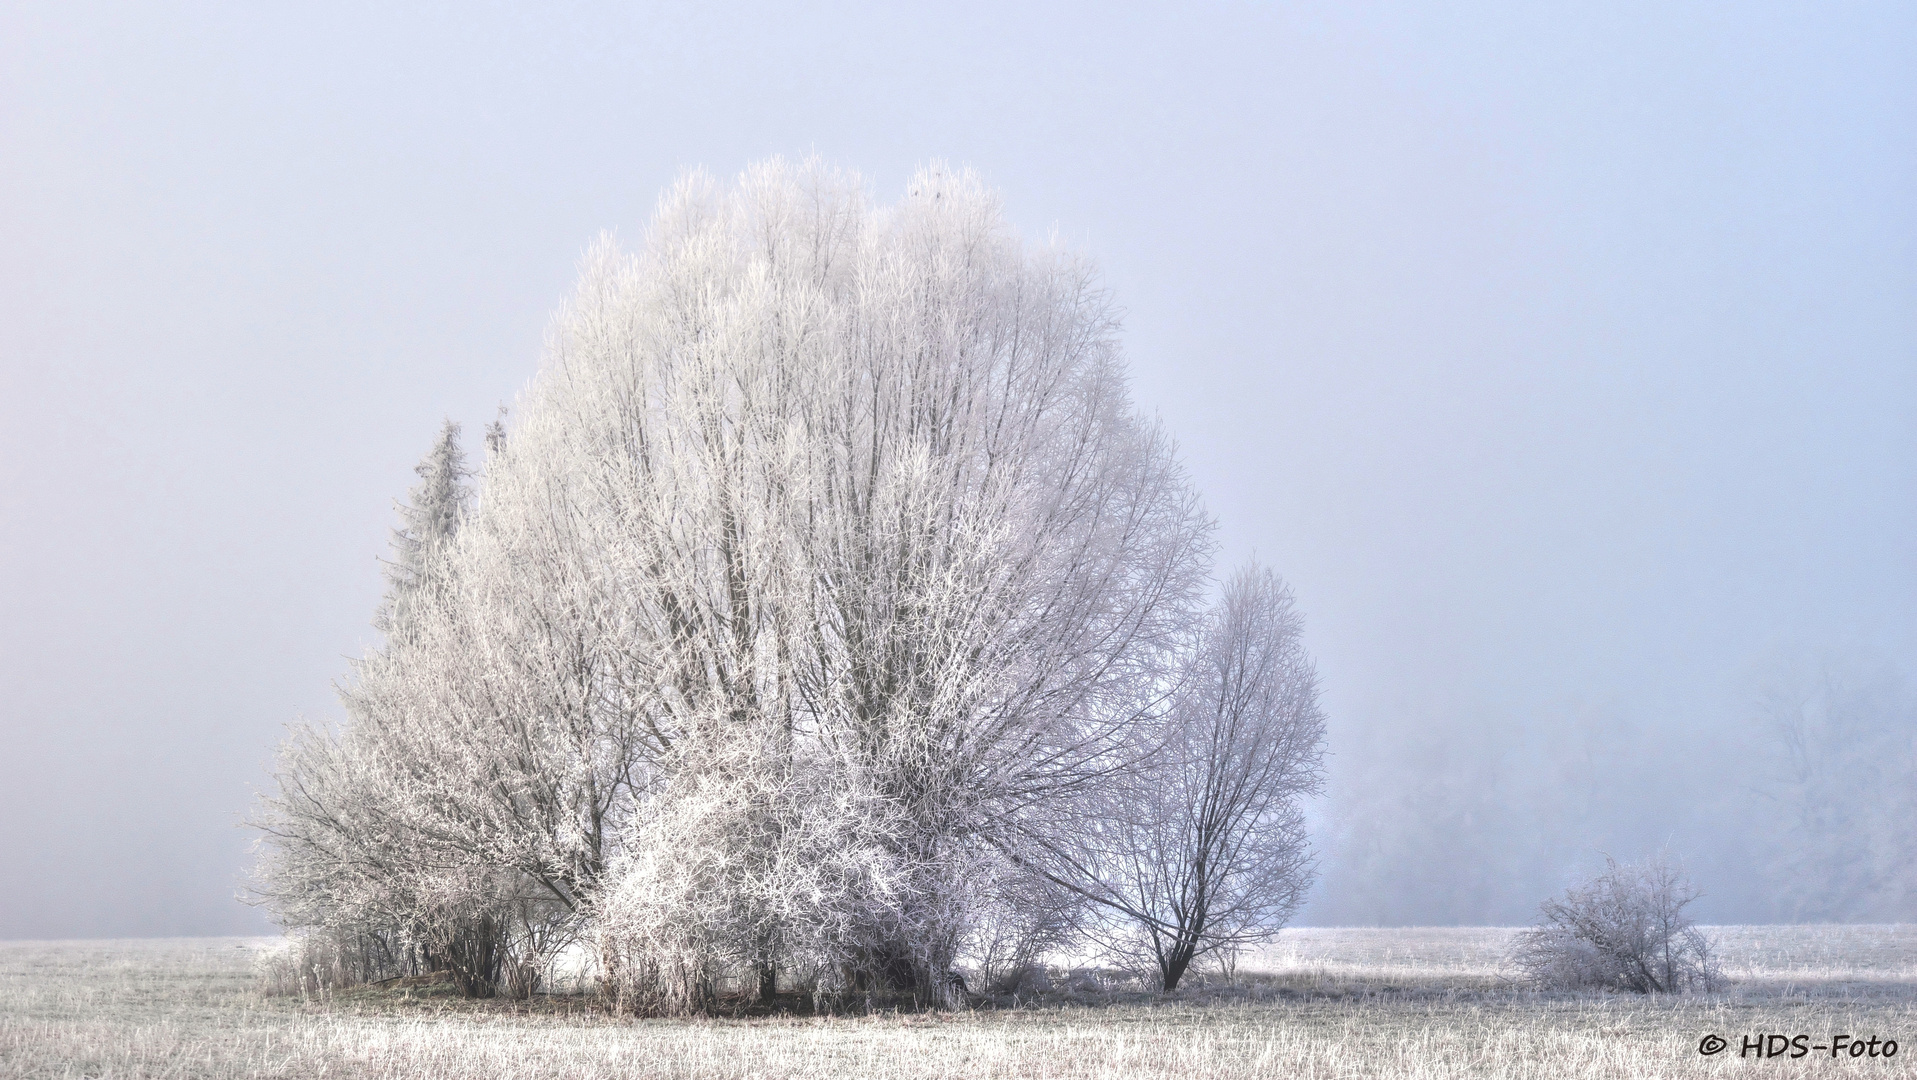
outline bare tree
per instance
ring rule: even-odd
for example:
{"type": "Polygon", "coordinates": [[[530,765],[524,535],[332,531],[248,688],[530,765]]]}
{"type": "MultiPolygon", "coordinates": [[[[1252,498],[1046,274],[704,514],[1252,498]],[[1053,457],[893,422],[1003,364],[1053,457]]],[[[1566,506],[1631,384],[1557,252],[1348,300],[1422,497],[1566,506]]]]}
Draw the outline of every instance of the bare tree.
{"type": "Polygon", "coordinates": [[[1548,989],[1597,989],[1660,993],[1718,989],[1723,982],[1708,941],[1683,910],[1699,896],[1681,870],[1665,855],[1640,863],[1620,864],[1607,856],[1607,871],[1542,904],[1540,924],[1518,936],[1512,955],[1515,965],[1535,984],[1548,989]]]}
{"type": "Polygon", "coordinates": [[[1153,971],[1163,989],[1175,989],[1195,959],[1269,941],[1294,913],[1313,877],[1300,801],[1320,790],[1324,727],[1314,667],[1302,645],[1302,622],[1290,590],[1270,571],[1247,565],[1227,583],[1216,609],[1202,628],[1171,710],[1149,752],[1107,788],[1085,828],[1069,829],[1051,846],[1060,874],[1117,922],[1102,940],[1108,949],[1153,971]]]}

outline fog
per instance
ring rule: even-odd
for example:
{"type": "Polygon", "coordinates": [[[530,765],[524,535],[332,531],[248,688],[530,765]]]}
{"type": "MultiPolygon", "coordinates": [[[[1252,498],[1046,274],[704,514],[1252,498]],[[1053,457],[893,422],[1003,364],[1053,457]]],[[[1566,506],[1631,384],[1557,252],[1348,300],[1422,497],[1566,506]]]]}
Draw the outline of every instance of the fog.
{"type": "Polygon", "coordinates": [[[1025,5],[817,10],[559,5],[537,14],[448,6],[24,4],[0,11],[0,840],[0,938],[255,933],[266,921],[234,898],[250,856],[241,819],[286,721],[339,714],[331,685],[368,644],[393,506],[445,417],[477,429],[534,374],[547,321],[600,230],[638,238],[661,189],[692,166],[726,177],[771,154],[815,154],[859,170],[887,202],[921,161],[978,168],[1029,236],[1056,233],[1095,259],[1123,308],[1136,401],[1164,419],[1220,526],[1223,566],[1254,553],[1293,584],[1325,686],[1332,777],[1314,815],[1321,879],[1299,921],[1311,924],[1519,923],[1581,869],[1667,847],[1692,868],[1703,921],[1917,918],[1917,877],[1896,814],[1911,801],[1917,559],[1917,16],[1908,5],[1215,5],[1174,15],[1025,5]],[[1805,833],[1801,809],[1840,808],[1825,834],[1805,833]],[[1793,729],[1822,756],[1791,758],[1793,729]]]}

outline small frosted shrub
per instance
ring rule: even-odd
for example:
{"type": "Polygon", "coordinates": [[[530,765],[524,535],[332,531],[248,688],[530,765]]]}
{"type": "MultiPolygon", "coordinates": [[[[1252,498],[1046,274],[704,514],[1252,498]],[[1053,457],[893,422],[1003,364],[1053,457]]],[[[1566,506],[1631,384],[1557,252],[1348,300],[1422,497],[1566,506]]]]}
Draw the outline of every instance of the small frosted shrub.
{"type": "Polygon", "coordinates": [[[1541,923],[1519,935],[1512,953],[1513,964],[1538,988],[1560,990],[1617,990],[1644,993],[1670,993],[1718,990],[1723,981],[1707,940],[1683,911],[1699,895],[1679,868],[1662,856],[1643,863],[1620,864],[1607,857],[1607,871],[1541,904],[1541,923]]]}

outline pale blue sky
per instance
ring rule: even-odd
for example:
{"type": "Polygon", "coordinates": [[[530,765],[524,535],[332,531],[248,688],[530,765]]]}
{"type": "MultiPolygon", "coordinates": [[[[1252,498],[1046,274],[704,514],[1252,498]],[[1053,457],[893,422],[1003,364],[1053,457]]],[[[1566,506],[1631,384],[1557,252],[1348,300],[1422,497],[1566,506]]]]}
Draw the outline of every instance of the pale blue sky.
{"type": "MultiPolygon", "coordinates": [[[[1295,584],[1327,685],[1335,769],[1317,921],[1503,919],[1536,903],[1531,878],[1430,909],[1365,907],[1362,875],[1336,844],[1395,827],[1389,811],[1371,811],[1391,749],[1598,714],[1698,747],[1734,746],[1754,672],[1779,655],[1864,648],[1908,665],[1917,653],[1917,15],[1909,4],[1539,4],[1047,5],[725,5],[41,4],[0,11],[0,865],[0,938],[237,932],[263,925],[230,899],[247,855],[237,820],[286,720],[333,713],[330,684],[368,641],[391,506],[444,416],[479,425],[534,372],[544,327],[585,244],[603,228],[637,239],[660,190],[692,165],[726,176],[767,155],[816,153],[863,172],[889,201],[918,162],[939,158],[980,169],[1029,235],[1056,230],[1099,261],[1125,310],[1137,399],[1175,432],[1234,558],[1255,551],[1295,584]]],[[[1597,819],[1573,846],[1673,841],[1715,869],[1719,918],[1749,917],[1757,887],[1723,857],[1734,818],[1699,810],[1673,820],[1597,819]]],[[[1698,776],[1735,776],[1703,750],[1698,776]]]]}

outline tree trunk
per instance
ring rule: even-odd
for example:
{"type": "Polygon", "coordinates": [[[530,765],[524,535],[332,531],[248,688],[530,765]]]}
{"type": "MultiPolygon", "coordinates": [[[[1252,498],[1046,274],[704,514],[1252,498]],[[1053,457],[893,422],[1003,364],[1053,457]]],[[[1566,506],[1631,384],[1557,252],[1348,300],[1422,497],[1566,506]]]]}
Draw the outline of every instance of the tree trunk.
{"type": "Polygon", "coordinates": [[[768,1001],[776,995],[777,972],[776,963],[769,953],[762,953],[757,969],[757,1000],[768,1001]]]}
{"type": "Polygon", "coordinates": [[[1161,959],[1161,975],[1164,991],[1174,991],[1187,971],[1196,951],[1197,941],[1195,936],[1188,938],[1181,936],[1161,959]]]}

